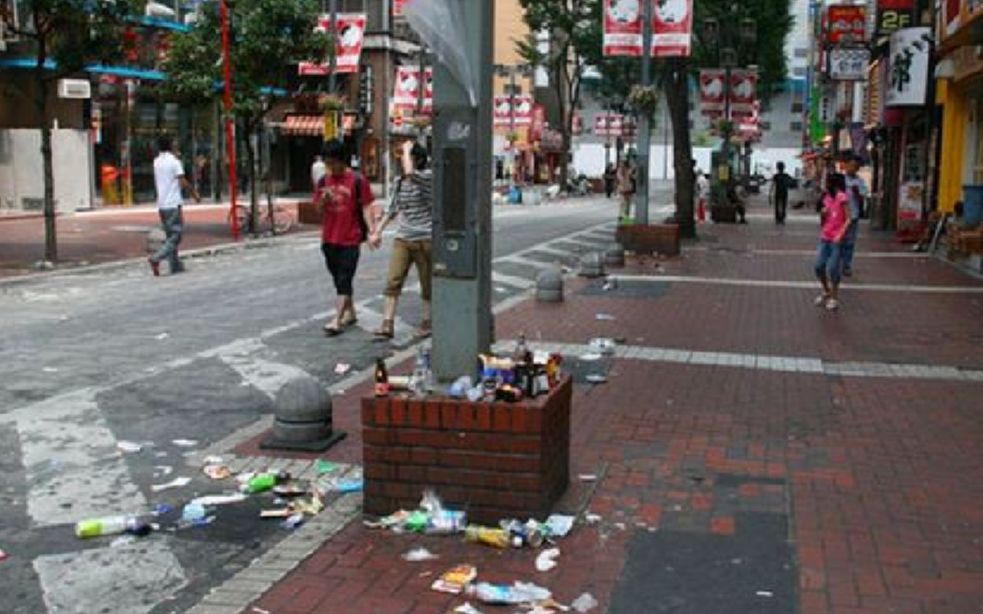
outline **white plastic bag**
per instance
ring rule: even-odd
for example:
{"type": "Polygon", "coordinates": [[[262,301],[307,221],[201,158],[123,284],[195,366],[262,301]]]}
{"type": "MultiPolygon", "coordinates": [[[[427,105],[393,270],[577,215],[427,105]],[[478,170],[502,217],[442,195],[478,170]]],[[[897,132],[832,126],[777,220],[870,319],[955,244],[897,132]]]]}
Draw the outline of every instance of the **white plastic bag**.
{"type": "Polygon", "coordinates": [[[449,70],[467,92],[472,107],[477,107],[477,85],[467,53],[467,33],[464,26],[462,2],[472,0],[408,0],[403,9],[407,21],[449,70]]]}

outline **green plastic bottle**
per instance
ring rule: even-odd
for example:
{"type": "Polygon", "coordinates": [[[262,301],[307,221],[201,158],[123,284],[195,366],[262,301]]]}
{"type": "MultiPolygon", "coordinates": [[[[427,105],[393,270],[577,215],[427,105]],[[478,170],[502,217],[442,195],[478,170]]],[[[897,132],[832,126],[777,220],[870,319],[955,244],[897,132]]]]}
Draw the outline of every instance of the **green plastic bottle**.
{"type": "Polygon", "coordinates": [[[277,483],[277,476],[272,473],[265,473],[253,477],[246,485],[245,492],[249,494],[255,494],[271,490],[277,483]]]}

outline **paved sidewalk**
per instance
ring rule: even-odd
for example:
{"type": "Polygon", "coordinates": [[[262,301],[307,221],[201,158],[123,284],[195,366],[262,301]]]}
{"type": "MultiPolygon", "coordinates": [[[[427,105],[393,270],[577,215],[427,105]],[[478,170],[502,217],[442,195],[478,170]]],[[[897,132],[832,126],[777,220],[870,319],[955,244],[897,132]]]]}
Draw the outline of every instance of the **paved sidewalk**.
{"type": "MultiPolygon", "coordinates": [[[[436,575],[459,562],[477,565],[480,579],[494,582],[531,581],[549,588],[565,604],[588,591],[602,604],[593,611],[640,612],[966,613],[983,611],[983,351],[983,284],[936,260],[909,252],[886,235],[863,234],[853,277],[845,281],[841,311],[832,314],[812,306],[811,264],[816,232],[815,216],[794,211],[787,227],[776,227],[758,215],[746,226],[701,226],[701,241],[688,245],[679,259],[632,259],[611,291],[597,281],[571,280],[563,305],[522,302],[497,318],[497,334],[504,349],[522,332],[541,346],[564,350],[578,378],[572,419],[571,484],[557,510],[581,515],[571,535],[560,541],[559,567],[543,574],[534,570],[535,551],[498,551],[444,537],[411,537],[370,530],[354,520],[294,568],[243,612],[445,612],[465,601],[428,589],[436,575]],[[623,340],[616,357],[588,363],[575,360],[593,335],[623,340]],[[399,555],[421,544],[441,556],[436,562],[407,563],[399,555]],[[591,386],[582,377],[587,372],[607,374],[608,383],[591,386]],[[600,514],[599,524],[585,524],[583,512],[600,514]]],[[[361,463],[359,398],[370,391],[362,384],[335,399],[334,423],[349,438],[325,455],[330,460],[361,463]]],[[[258,454],[255,438],[236,449],[239,454],[258,454]]],[[[484,612],[512,610],[479,605],[484,612]]]]}

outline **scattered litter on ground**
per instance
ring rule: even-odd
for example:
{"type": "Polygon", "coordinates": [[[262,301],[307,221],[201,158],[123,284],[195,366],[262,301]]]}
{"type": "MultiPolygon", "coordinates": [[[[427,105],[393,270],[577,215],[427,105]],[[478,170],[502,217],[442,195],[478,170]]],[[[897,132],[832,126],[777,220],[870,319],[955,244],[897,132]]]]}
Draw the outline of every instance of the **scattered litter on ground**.
{"type": "Polygon", "coordinates": [[[453,611],[456,614],[481,614],[483,613],[468,602],[456,607],[453,611]]]}
{"type": "Polygon", "coordinates": [[[251,612],[252,612],[256,614],[271,614],[271,612],[267,610],[259,608],[260,607],[253,606],[251,610],[251,612]]]}
{"type": "Polygon", "coordinates": [[[126,441],[117,441],[117,449],[124,453],[137,453],[143,450],[143,445],[134,442],[126,441]]]}
{"type": "Polygon", "coordinates": [[[421,547],[419,548],[415,548],[401,555],[401,558],[409,562],[418,562],[436,559],[440,557],[425,548],[421,547]]]}
{"type": "Polygon", "coordinates": [[[260,515],[261,519],[283,519],[287,518],[293,514],[292,510],[289,508],[281,508],[279,509],[261,510],[260,515]]]}
{"type": "Polygon", "coordinates": [[[206,511],[205,506],[200,503],[193,501],[183,506],[181,520],[187,523],[193,523],[206,517],[206,511]]]}
{"type": "Polygon", "coordinates": [[[110,548],[118,548],[129,545],[138,539],[133,535],[127,534],[126,535],[122,535],[116,538],[110,542],[110,548]]]}
{"type": "Polygon", "coordinates": [[[170,337],[169,333],[165,332],[163,332],[155,336],[155,339],[160,340],[165,340],[170,337]]]}
{"type": "Polygon", "coordinates": [[[1,562],[7,559],[9,556],[7,553],[2,550],[0,550],[0,562],[1,562]]]}
{"type": "Polygon", "coordinates": [[[175,439],[171,441],[175,446],[182,447],[192,447],[197,445],[197,441],[188,439],[175,439]]]}
{"type": "Polygon", "coordinates": [[[351,369],[351,365],[346,363],[337,363],[334,369],[334,373],[338,375],[344,375],[348,373],[351,369]]]}
{"type": "Polygon", "coordinates": [[[167,456],[168,455],[167,451],[165,451],[161,450],[154,453],[155,458],[163,458],[167,456]]]}
{"type": "Polygon", "coordinates": [[[609,355],[614,354],[617,344],[615,339],[604,337],[596,337],[590,339],[588,343],[589,346],[592,351],[600,354],[609,355]]]}
{"type": "Polygon", "coordinates": [[[468,589],[468,594],[476,597],[479,601],[490,604],[508,605],[533,604],[550,599],[553,595],[549,590],[531,583],[517,581],[510,585],[498,585],[482,582],[468,589]]]}
{"type": "Polygon", "coordinates": [[[771,591],[760,590],[756,592],[756,596],[761,597],[769,598],[773,597],[773,592],[771,591]]]}
{"type": "Polygon", "coordinates": [[[580,613],[584,613],[598,606],[599,602],[589,593],[585,592],[575,599],[570,605],[571,608],[580,613]]]}
{"type": "Polygon", "coordinates": [[[618,285],[618,281],[614,278],[609,278],[602,287],[602,290],[606,292],[612,290],[617,289],[618,285]]]}
{"type": "Polygon", "coordinates": [[[593,513],[588,513],[584,514],[584,519],[587,523],[587,524],[591,525],[599,523],[603,519],[600,515],[593,513]]]}
{"type": "Polygon", "coordinates": [[[613,315],[605,313],[597,313],[595,317],[597,321],[613,321],[617,318],[613,315]]]}
{"type": "Polygon", "coordinates": [[[304,521],[304,514],[299,512],[291,515],[281,523],[281,527],[288,530],[293,530],[300,526],[304,521]]]}
{"type": "Polygon", "coordinates": [[[469,584],[477,577],[477,568],[470,565],[458,565],[443,573],[431,586],[432,590],[453,594],[460,594],[465,588],[469,584]]]}
{"type": "Polygon", "coordinates": [[[223,480],[232,476],[232,473],[228,466],[217,464],[210,464],[203,467],[203,473],[210,478],[214,480],[223,480]]]}
{"type": "Polygon", "coordinates": [[[593,482],[597,480],[597,474],[579,474],[578,477],[579,480],[585,482],[593,482]]]}
{"type": "Polygon", "coordinates": [[[332,473],[338,469],[338,464],[322,459],[318,459],[315,464],[315,471],[317,475],[323,475],[327,473],[332,473]]]}
{"type": "Polygon", "coordinates": [[[173,511],[173,507],[165,503],[161,503],[156,506],[154,510],[154,514],[158,516],[167,514],[173,511]]]}
{"type": "Polygon", "coordinates": [[[588,383],[595,384],[602,384],[608,381],[606,376],[599,374],[588,374],[585,379],[588,383]]]}
{"type": "Polygon", "coordinates": [[[287,498],[294,498],[307,494],[307,489],[304,488],[296,484],[282,484],[273,487],[274,494],[280,497],[287,498]]]}
{"type": "Polygon", "coordinates": [[[310,499],[295,499],[290,506],[296,511],[307,515],[314,516],[318,514],[325,508],[322,500],[318,494],[314,492],[310,499]]]}
{"type": "Polygon", "coordinates": [[[154,468],[154,472],[153,476],[155,479],[165,477],[169,475],[173,472],[173,467],[168,465],[156,465],[154,468]]]}
{"type": "Polygon", "coordinates": [[[138,536],[146,536],[159,527],[143,521],[133,515],[116,515],[82,520],[76,523],[75,528],[76,537],[84,539],[113,535],[117,535],[125,533],[138,536]]]}
{"type": "Polygon", "coordinates": [[[547,519],[545,524],[548,529],[551,536],[560,537],[565,537],[573,527],[575,517],[570,515],[552,514],[547,519]]]}
{"type": "Polygon", "coordinates": [[[325,496],[330,492],[334,492],[342,494],[361,492],[364,487],[364,481],[360,478],[351,478],[341,479],[336,478],[326,481],[319,481],[317,485],[318,490],[325,496]]]}
{"type": "Polygon", "coordinates": [[[202,460],[202,464],[204,465],[219,464],[223,464],[223,459],[221,456],[213,455],[208,455],[202,460]]]}
{"type": "Polygon", "coordinates": [[[560,555],[560,550],[557,548],[551,548],[541,552],[537,557],[535,563],[536,569],[541,572],[549,571],[557,566],[556,558],[560,555]]]}
{"type": "Polygon", "coordinates": [[[599,353],[595,353],[587,353],[579,356],[579,360],[586,362],[592,362],[600,360],[603,356],[599,353]]]}
{"type": "Polygon", "coordinates": [[[195,498],[192,503],[198,503],[204,506],[214,506],[238,503],[245,500],[246,496],[241,493],[234,493],[236,494],[210,495],[195,498]]]}
{"type": "Polygon", "coordinates": [[[626,524],[622,522],[617,522],[613,524],[614,527],[621,531],[625,531],[627,528],[626,524]]]}
{"type": "Polygon", "coordinates": [[[179,488],[188,485],[191,481],[191,479],[187,477],[177,477],[169,482],[161,484],[151,485],[151,491],[155,493],[174,488],[179,488]]]}

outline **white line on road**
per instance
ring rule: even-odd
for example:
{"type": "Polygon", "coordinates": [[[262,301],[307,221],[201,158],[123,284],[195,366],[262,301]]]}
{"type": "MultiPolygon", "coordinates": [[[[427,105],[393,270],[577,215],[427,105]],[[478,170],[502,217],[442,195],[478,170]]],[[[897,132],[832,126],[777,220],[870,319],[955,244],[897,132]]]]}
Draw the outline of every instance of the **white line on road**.
{"type": "Polygon", "coordinates": [[[509,285],[517,288],[524,289],[530,288],[534,286],[535,282],[525,278],[506,274],[493,271],[492,276],[493,283],[499,283],[509,285]]]}
{"type": "MultiPolygon", "coordinates": [[[[608,277],[620,282],[661,283],[665,282],[699,284],[750,287],[762,287],[792,289],[817,289],[817,282],[811,281],[790,281],[739,279],[692,276],[665,275],[653,276],[629,275],[616,275],[608,277]]],[[[842,286],[844,292],[859,291],[898,292],[940,294],[983,294],[983,285],[977,286],[940,286],[891,284],[879,284],[849,283],[842,286]]]]}

